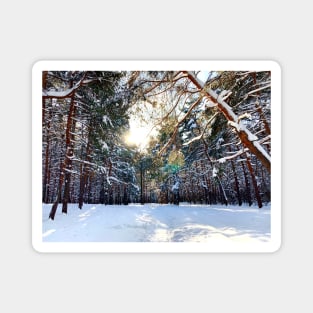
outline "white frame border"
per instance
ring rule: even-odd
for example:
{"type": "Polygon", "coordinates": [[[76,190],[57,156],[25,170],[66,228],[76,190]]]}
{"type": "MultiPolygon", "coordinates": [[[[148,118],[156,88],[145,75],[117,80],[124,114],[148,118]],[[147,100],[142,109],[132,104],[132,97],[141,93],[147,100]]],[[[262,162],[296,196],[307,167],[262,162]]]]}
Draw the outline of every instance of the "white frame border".
{"type": "Polygon", "coordinates": [[[281,246],[281,124],[281,66],[276,62],[271,60],[241,61],[236,60],[218,61],[182,61],[173,61],[169,60],[163,61],[82,61],[67,61],[39,61],[34,64],[32,70],[32,246],[38,252],[108,252],[121,253],[125,252],[148,253],[204,253],[209,252],[236,253],[276,252],[281,246]],[[264,243],[218,243],[214,244],[181,242],[162,243],[154,242],[133,243],[89,242],[74,243],[64,242],[42,242],[42,205],[41,201],[42,189],[42,115],[42,71],[79,70],[119,71],[128,70],[138,70],[142,71],[157,70],[183,70],[217,70],[242,71],[246,70],[271,71],[271,120],[271,141],[272,158],[271,175],[271,241],[264,243]]]}

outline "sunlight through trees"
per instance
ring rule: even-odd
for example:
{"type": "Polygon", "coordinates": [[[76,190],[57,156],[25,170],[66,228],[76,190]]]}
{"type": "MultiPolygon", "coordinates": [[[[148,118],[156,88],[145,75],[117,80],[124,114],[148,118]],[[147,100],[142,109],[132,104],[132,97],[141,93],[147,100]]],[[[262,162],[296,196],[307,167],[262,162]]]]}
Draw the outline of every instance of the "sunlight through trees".
{"type": "Polygon", "coordinates": [[[205,71],[201,72],[179,71],[136,71],[114,72],[92,71],[44,71],[42,77],[42,170],[42,199],[44,203],[53,203],[49,218],[54,219],[58,205],[62,203],[62,212],[67,213],[68,203],[78,203],[80,208],[86,203],[119,204],[156,202],[178,204],[184,202],[210,204],[257,204],[260,208],[271,199],[271,71],[205,71]]]}

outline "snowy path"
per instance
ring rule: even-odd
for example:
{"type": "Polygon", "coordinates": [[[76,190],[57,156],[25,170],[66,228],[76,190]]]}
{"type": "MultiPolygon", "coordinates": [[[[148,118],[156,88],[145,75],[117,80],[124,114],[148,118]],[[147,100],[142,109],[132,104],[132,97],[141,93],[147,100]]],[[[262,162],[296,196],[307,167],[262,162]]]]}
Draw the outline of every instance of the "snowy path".
{"type": "Polygon", "coordinates": [[[221,240],[260,242],[268,242],[270,238],[270,206],[260,209],[253,207],[223,206],[192,205],[182,204],[178,206],[170,205],[159,205],[155,204],[119,206],[85,205],[80,211],[75,203],[68,206],[68,215],[62,215],[60,206],[53,222],[48,217],[51,205],[43,204],[43,241],[64,242],[205,242],[221,240]]]}

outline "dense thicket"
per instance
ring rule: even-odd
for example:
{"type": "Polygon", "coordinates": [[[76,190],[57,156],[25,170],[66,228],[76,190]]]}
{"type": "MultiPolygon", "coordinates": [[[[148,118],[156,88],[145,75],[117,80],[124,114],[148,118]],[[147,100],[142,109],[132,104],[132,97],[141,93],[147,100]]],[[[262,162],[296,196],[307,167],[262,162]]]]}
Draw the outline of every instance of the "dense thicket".
{"type": "Polygon", "coordinates": [[[153,108],[163,112],[156,122],[159,126],[159,134],[157,139],[151,144],[149,152],[150,156],[157,151],[159,159],[155,158],[156,162],[163,165],[158,167],[158,176],[154,173],[152,185],[160,186],[156,190],[159,201],[176,203],[183,201],[198,203],[236,203],[240,205],[244,202],[250,205],[254,203],[262,208],[263,202],[270,202],[270,138],[271,116],[271,72],[211,72],[207,74],[206,82],[202,82],[194,72],[183,72],[157,72],[133,73],[139,94],[153,104],[153,108]]]}
{"type": "Polygon", "coordinates": [[[129,117],[127,113],[130,102],[130,91],[125,84],[125,73],[111,72],[43,72],[43,202],[54,203],[50,215],[53,219],[59,203],[62,203],[62,212],[67,213],[67,203],[72,202],[79,203],[80,209],[84,203],[105,203],[109,204],[126,203],[132,199],[132,195],[137,191],[136,179],[132,159],[134,152],[124,144],[121,138],[128,126],[129,117]]]}
{"type": "Polygon", "coordinates": [[[270,184],[271,72],[208,72],[204,83],[195,72],[146,72],[48,71],[43,73],[43,107],[42,116],[43,144],[42,148],[43,188],[42,200],[46,203],[53,203],[49,218],[54,218],[58,205],[62,204],[62,211],[66,214],[68,202],[77,203],[80,208],[86,203],[125,204],[129,202],[157,202],[178,204],[182,201],[213,204],[218,203],[256,204],[260,207],[270,200],[270,184]],[[135,107],[139,108],[142,118],[153,122],[158,132],[144,152],[126,145],[123,138],[129,127],[130,109],[135,107]]]}

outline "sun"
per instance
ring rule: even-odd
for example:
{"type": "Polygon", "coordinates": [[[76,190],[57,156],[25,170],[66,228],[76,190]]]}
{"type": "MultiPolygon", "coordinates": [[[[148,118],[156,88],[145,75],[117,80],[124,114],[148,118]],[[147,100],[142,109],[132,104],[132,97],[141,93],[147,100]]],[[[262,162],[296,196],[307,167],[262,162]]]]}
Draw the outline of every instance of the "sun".
{"type": "Polygon", "coordinates": [[[130,123],[130,128],[128,132],[127,132],[125,136],[125,140],[126,144],[134,146],[136,146],[141,149],[144,149],[148,144],[150,140],[150,127],[141,125],[135,120],[131,120],[130,123]]]}

